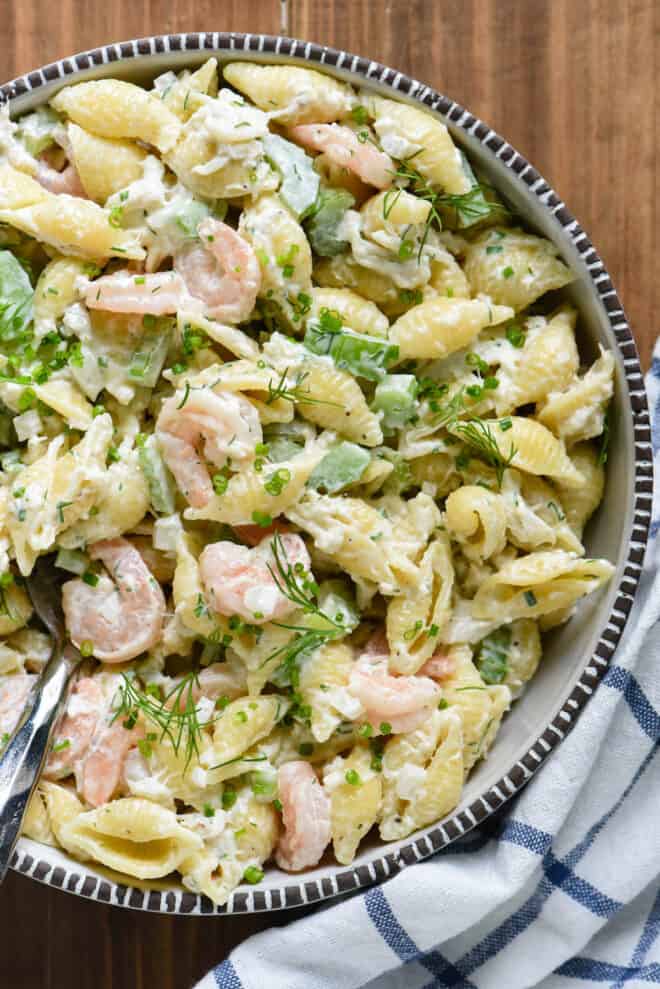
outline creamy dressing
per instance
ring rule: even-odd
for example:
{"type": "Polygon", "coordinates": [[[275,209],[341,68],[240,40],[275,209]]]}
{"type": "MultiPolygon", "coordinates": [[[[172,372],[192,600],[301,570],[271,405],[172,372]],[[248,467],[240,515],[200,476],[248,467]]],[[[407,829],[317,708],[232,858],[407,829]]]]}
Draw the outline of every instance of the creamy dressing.
{"type": "Polygon", "coordinates": [[[10,119],[8,103],[3,106],[0,106],[0,166],[8,164],[31,175],[35,175],[37,171],[37,162],[25,149],[15,135],[18,129],[18,125],[10,119]]]}
{"type": "Polygon", "coordinates": [[[426,284],[431,276],[430,263],[439,253],[436,247],[434,231],[430,231],[420,257],[419,246],[419,228],[412,228],[407,236],[412,243],[409,260],[399,260],[397,256],[401,243],[401,237],[384,231],[377,235],[388,247],[374,241],[374,234],[370,240],[363,236],[361,214],[354,210],[347,210],[337,229],[336,239],[349,242],[354,260],[362,266],[378,272],[390,278],[398,288],[416,288],[426,284]]]}

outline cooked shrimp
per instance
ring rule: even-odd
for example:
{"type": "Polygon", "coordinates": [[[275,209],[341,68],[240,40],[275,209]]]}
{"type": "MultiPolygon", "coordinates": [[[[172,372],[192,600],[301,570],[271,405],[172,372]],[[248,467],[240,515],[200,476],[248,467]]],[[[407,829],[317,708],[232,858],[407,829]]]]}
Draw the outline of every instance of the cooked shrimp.
{"type": "Polygon", "coordinates": [[[276,533],[282,534],[290,531],[289,527],[285,523],[278,520],[268,526],[252,525],[249,524],[233,526],[234,531],[241,541],[253,547],[260,543],[265,537],[274,535],[276,533]]]}
{"type": "Polygon", "coordinates": [[[151,573],[159,583],[171,583],[174,576],[176,561],[174,554],[155,549],[149,536],[137,535],[131,535],[128,539],[140,554],[145,564],[151,573]]]}
{"type": "Polygon", "coordinates": [[[110,275],[106,275],[89,282],[85,290],[85,302],[88,308],[113,312],[158,315],[175,313],[191,301],[184,281],[179,274],[173,271],[146,274],[132,273],[128,271],[119,271],[110,275]]]}
{"type": "Polygon", "coordinates": [[[200,242],[189,244],[174,256],[174,267],[182,277],[190,294],[204,303],[209,316],[214,319],[230,323],[238,323],[247,319],[253,310],[261,282],[261,271],[257,257],[250,244],[228,225],[212,218],[206,218],[198,226],[200,242]]]}
{"type": "Polygon", "coordinates": [[[291,128],[289,133],[296,141],[313,150],[324,153],[337,164],[346,168],[355,174],[367,184],[380,189],[385,189],[391,186],[396,168],[391,158],[366,140],[363,144],[352,129],[336,124],[302,124],[291,128]]]}
{"type": "Polygon", "coordinates": [[[395,676],[388,672],[388,652],[376,652],[376,647],[381,645],[380,641],[369,643],[351,671],[348,689],[365,707],[364,719],[377,728],[384,722],[388,724],[392,733],[402,733],[414,730],[428,717],[440,696],[439,687],[427,676],[395,676]]]}
{"type": "Polygon", "coordinates": [[[18,674],[9,676],[0,684],[0,750],[3,746],[1,741],[5,735],[11,736],[18,723],[35,680],[37,676],[30,674],[18,674]]]}
{"type": "Polygon", "coordinates": [[[160,640],[165,612],[165,600],[161,588],[148,569],[138,550],[122,537],[95,543],[88,547],[90,558],[100,560],[112,575],[100,574],[94,587],[79,578],[63,584],[62,601],[69,636],[77,647],[83,642],[92,643],[94,656],[104,662],[115,663],[132,659],[156,644],[160,640]]]}
{"type": "Polygon", "coordinates": [[[432,656],[420,669],[416,675],[428,677],[434,680],[440,682],[453,675],[455,671],[455,661],[446,653],[439,651],[432,656]]]}
{"type": "Polygon", "coordinates": [[[56,730],[54,747],[48,757],[44,773],[48,779],[58,779],[71,774],[75,766],[87,753],[99,720],[99,715],[104,703],[104,695],[98,680],[90,677],[78,679],[69,696],[65,713],[56,730]]]}
{"type": "Polygon", "coordinates": [[[196,701],[203,697],[213,700],[223,696],[232,700],[247,694],[247,671],[244,663],[227,661],[211,664],[200,672],[193,690],[193,694],[196,701]]]}
{"type": "MultiPolygon", "coordinates": [[[[275,563],[272,546],[273,538],[267,538],[252,549],[230,542],[222,541],[206,546],[199,559],[200,574],[211,608],[218,613],[229,616],[238,615],[252,623],[259,624],[286,617],[296,609],[296,605],[281,592],[271,570],[275,572],[275,563]]],[[[285,534],[280,537],[289,566],[294,567],[301,565],[306,571],[310,565],[310,558],[302,538],[295,534],[285,534]]]]}
{"type": "Polygon", "coordinates": [[[110,800],[118,788],[127,754],[145,732],[140,724],[132,726],[122,718],[114,719],[112,700],[97,678],[85,677],[78,681],[69,697],[65,714],[56,732],[54,748],[49,755],[44,774],[45,778],[57,780],[75,773],[77,788],[84,800],[92,806],[96,807],[110,800]]]}
{"type": "Polygon", "coordinates": [[[127,728],[121,718],[110,724],[106,721],[97,728],[88,751],[76,768],[76,784],[85,801],[95,808],[107,802],[112,798],[119,786],[122,777],[124,762],[129,752],[144,734],[142,726],[138,724],[127,728]]]}
{"type": "Polygon", "coordinates": [[[65,194],[81,198],[88,198],[86,194],[75,165],[70,162],[61,172],[49,165],[44,160],[40,160],[37,167],[36,179],[43,188],[55,194],[65,194]]]}
{"type": "Polygon", "coordinates": [[[285,831],[274,854],[278,866],[287,871],[297,871],[316,865],[320,859],[331,838],[330,801],[309,763],[299,760],[285,763],[278,771],[278,788],[285,831]]]}
{"type": "Polygon", "coordinates": [[[164,402],[156,426],[156,435],[165,460],[183,494],[193,507],[202,507],[207,504],[214,492],[207,468],[198,451],[201,446],[204,458],[218,467],[223,467],[230,456],[233,464],[253,458],[256,444],[262,441],[262,432],[258,412],[250,402],[241,395],[230,392],[217,392],[202,388],[186,392],[180,391],[164,402]]]}

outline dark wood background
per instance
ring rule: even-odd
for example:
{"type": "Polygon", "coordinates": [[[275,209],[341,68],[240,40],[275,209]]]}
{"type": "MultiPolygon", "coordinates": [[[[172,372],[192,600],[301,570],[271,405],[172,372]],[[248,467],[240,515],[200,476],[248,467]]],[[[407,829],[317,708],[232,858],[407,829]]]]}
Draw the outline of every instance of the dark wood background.
{"type": "MultiPolygon", "coordinates": [[[[660,326],[660,283],[658,217],[660,174],[656,153],[659,136],[660,6],[656,0],[284,0],[10,0],[0,0],[0,77],[3,81],[57,58],[107,42],[156,33],[209,30],[285,33],[367,55],[414,75],[455,98],[499,131],[539,169],[589,232],[619,289],[646,367],[660,326]]],[[[145,915],[86,902],[11,874],[0,892],[0,986],[19,989],[186,989],[235,945],[270,922],[262,918],[179,919],[145,915]]]]}

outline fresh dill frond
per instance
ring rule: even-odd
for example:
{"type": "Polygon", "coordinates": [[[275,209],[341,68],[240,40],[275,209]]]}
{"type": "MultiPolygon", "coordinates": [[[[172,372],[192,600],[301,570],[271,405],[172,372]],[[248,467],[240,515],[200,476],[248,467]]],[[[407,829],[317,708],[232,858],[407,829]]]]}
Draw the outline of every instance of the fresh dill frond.
{"type": "Polygon", "coordinates": [[[310,392],[302,387],[304,382],[309,376],[309,372],[297,371],[293,385],[289,385],[287,378],[289,371],[288,366],[282,373],[278,381],[275,385],[272,378],[268,383],[268,396],[265,404],[270,405],[278,399],[282,399],[296,404],[325,405],[341,408],[340,404],[310,397],[310,392]]]}
{"type": "Polygon", "coordinates": [[[132,728],[141,714],[160,729],[160,740],[169,739],[176,756],[182,748],[186,755],[185,769],[193,757],[199,755],[199,745],[202,739],[202,729],[213,722],[200,722],[193,689],[199,686],[198,677],[194,670],[187,674],[160,700],[152,694],[141,691],[136,685],[134,679],[122,673],[123,682],[119,687],[118,702],[114,709],[113,723],[119,718],[123,718],[125,727],[132,728]]]}
{"type": "Polygon", "coordinates": [[[313,617],[318,624],[314,626],[296,625],[274,622],[276,626],[295,633],[292,639],[267,656],[261,665],[264,666],[277,659],[282,660],[274,674],[281,680],[296,685],[298,672],[298,661],[304,655],[314,651],[329,640],[346,633],[346,629],[342,621],[337,616],[333,618],[322,611],[317,602],[318,587],[312,577],[301,564],[291,565],[280,536],[276,533],[272,542],[272,549],[275,567],[268,566],[271,575],[280,592],[305,613],[313,617]]]}
{"type": "Polygon", "coordinates": [[[209,771],[223,768],[229,765],[242,762],[247,763],[253,763],[262,762],[267,760],[267,756],[264,754],[250,757],[242,754],[238,756],[231,758],[213,766],[209,767],[209,771]]]}
{"type": "MultiPolygon", "coordinates": [[[[398,161],[393,177],[407,183],[409,191],[430,204],[430,209],[426,219],[423,233],[418,251],[418,263],[421,259],[422,252],[428,238],[430,230],[434,222],[440,230],[442,226],[440,209],[452,209],[455,214],[457,225],[468,226],[494,211],[508,217],[510,211],[501,202],[485,200],[485,192],[490,188],[478,182],[464,194],[452,194],[440,192],[432,188],[417,169],[412,166],[411,162],[418,152],[408,158],[398,161]]],[[[383,207],[384,216],[386,220],[398,199],[396,188],[390,190],[383,207]]]]}
{"type": "Polygon", "coordinates": [[[466,406],[465,401],[465,389],[461,388],[451,399],[444,403],[439,403],[435,401],[430,402],[429,405],[433,414],[432,424],[438,428],[445,427],[456,420],[459,415],[465,410],[466,406]]]}
{"type": "Polygon", "coordinates": [[[479,457],[495,470],[498,488],[501,489],[504,472],[510,467],[517,451],[512,441],[507,456],[502,452],[493,432],[494,428],[503,429],[498,419],[490,421],[478,418],[463,421],[457,420],[447,426],[450,432],[462,440],[476,452],[479,457]]]}
{"type": "Polygon", "coordinates": [[[275,568],[268,564],[269,571],[276,585],[281,593],[305,612],[311,614],[321,615],[317,600],[318,587],[312,577],[305,569],[301,562],[292,566],[288,558],[285,546],[279,533],[276,532],[271,543],[275,568]]]}
{"type": "MultiPolygon", "coordinates": [[[[299,680],[299,663],[305,656],[310,655],[327,642],[339,634],[336,629],[323,630],[300,626],[291,640],[271,653],[263,662],[262,666],[277,660],[281,660],[272,675],[273,681],[281,686],[290,686],[297,687],[299,680]]],[[[274,623],[281,627],[286,627],[278,623],[274,623]]]]}
{"type": "Polygon", "coordinates": [[[609,451],[611,423],[611,405],[609,405],[604,418],[600,447],[598,454],[597,461],[598,466],[603,466],[607,463],[609,451]]]}

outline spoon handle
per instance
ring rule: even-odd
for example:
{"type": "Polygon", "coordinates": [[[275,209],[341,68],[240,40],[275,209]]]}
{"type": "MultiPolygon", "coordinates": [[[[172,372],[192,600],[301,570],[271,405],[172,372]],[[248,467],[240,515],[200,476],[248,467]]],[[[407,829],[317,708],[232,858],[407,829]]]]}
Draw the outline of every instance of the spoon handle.
{"type": "Polygon", "coordinates": [[[7,745],[0,759],[0,884],[7,872],[30,798],[35,788],[50,745],[50,741],[70,677],[77,664],[73,661],[69,649],[64,653],[57,646],[27,702],[32,705],[7,745]]]}

